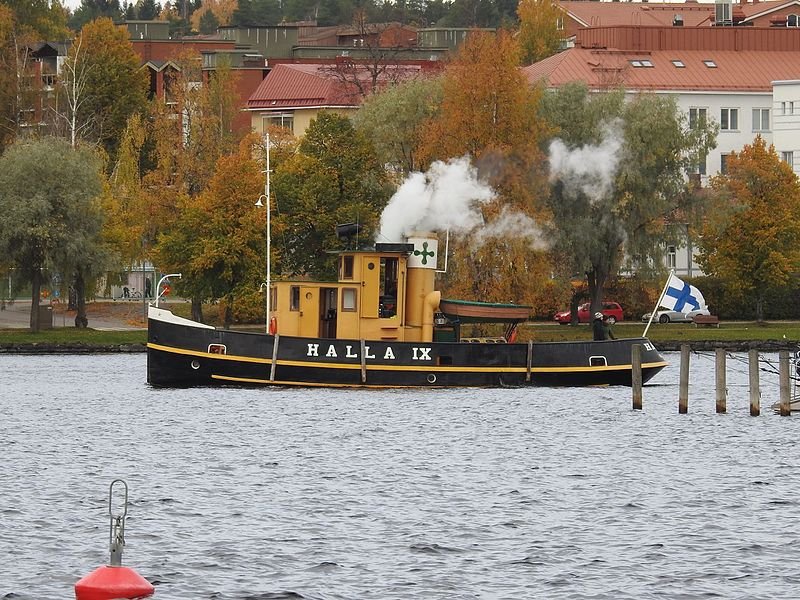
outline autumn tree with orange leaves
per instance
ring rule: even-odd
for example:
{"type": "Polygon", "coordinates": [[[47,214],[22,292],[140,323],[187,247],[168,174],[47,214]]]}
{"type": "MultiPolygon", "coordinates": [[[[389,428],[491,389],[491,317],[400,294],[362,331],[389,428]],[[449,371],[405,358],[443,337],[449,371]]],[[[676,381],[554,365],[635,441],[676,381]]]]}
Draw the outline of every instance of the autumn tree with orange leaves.
{"type": "Polygon", "coordinates": [[[741,298],[751,298],[756,307],[756,318],[761,323],[764,319],[764,301],[774,292],[785,286],[800,269],[800,183],[789,165],[780,160],[773,146],[768,146],[759,135],[751,145],[747,145],[738,153],[733,153],[728,157],[727,172],[712,178],[712,187],[715,192],[703,230],[699,263],[707,273],[718,276],[724,283],[728,291],[741,298]]]}
{"type": "Polygon", "coordinates": [[[479,244],[471,237],[455,240],[456,253],[449,272],[445,277],[445,293],[461,297],[494,301],[513,301],[531,304],[538,310],[549,294],[543,291],[549,271],[546,253],[541,249],[537,223],[549,219],[539,200],[544,187],[541,168],[543,157],[538,144],[547,131],[537,116],[541,90],[530,86],[519,69],[520,47],[510,32],[501,30],[497,33],[472,32],[443,74],[443,98],[440,111],[429,123],[418,153],[424,164],[467,155],[496,192],[496,199],[481,206],[484,222],[498,224],[501,220],[515,225],[496,228],[496,236],[479,244]]]}

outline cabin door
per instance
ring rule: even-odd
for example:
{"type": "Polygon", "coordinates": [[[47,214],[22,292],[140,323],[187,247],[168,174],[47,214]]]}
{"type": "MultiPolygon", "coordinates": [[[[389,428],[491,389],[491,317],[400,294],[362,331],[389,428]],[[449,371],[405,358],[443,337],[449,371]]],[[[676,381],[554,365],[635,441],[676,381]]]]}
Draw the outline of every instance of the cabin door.
{"type": "Polygon", "coordinates": [[[336,338],[337,328],[337,308],[338,296],[336,288],[321,288],[322,300],[322,306],[321,333],[320,337],[332,339],[336,338]]]}
{"type": "Polygon", "coordinates": [[[300,301],[299,305],[300,315],[299,329],[298,334],[302,337],[308,337],[315,338],[320,336],[320,294],[318,288],[301,286],[300,291],[300,301]]]}

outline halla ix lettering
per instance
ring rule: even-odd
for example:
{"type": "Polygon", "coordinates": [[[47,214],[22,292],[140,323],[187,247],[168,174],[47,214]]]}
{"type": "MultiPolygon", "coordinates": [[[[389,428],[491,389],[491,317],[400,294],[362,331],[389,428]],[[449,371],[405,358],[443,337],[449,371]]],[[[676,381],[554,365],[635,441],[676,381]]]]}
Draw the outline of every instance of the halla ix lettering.
{"type": "MultiPolygon", "coordinates": [[[[327,349],[322,355],[320,352],[320,343],[308,343],[306,356],[311,357],[339,358],[341,353],[342,358],[351,359],[359,359],[359,354],[353,345],[344,345],[344,351],[333,344],[329,344],[327,349]]],[[[431,347],[419,347],[413,346],[411,360],[418,361],[431,361],[431,347]]],[[[387,346],[383,356],[383,360],[396,360],[395,352],[391,346],[387,346]]],[[[364,359],[375,359],[376,357],[371,351],[368,345],[363,347],[365,348],[364,359]]]]}

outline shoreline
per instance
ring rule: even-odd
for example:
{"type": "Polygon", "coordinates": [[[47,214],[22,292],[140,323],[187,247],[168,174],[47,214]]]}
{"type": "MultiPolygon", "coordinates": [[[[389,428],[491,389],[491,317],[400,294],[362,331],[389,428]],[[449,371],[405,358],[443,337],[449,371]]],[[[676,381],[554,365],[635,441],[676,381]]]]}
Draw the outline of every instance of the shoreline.
{"type": "MultiPolygon", "coordinates": [[[[142,353],[146,352],[146,344],[140,343],[124,344],[53,343],[39,342],[29,343],[0,343],[0,355],[77,354],[97,354],[142,353]]],[[[795,351],[800,349],[800,343],[786,340],[747,340],[733,341],[708,340],[704,341],[664,341],[652,342],[659,351],[666,352],[679,352],[682,345],[688,345],[692,351],[713,351],[720,348],[733,352],[746,352],[752,349],[761,351],[776,352],[783,350],[795,351]]]]}

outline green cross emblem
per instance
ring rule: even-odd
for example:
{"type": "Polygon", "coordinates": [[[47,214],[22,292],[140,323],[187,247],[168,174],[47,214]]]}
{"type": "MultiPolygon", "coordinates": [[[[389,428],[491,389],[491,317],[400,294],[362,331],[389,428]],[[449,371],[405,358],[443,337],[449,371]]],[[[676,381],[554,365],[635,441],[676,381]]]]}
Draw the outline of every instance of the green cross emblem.
{"type": "Polygon", "coordinates": [[[420,251],[415,249],[413,253],[416,256],[421,256],[422,258],[421,263],[426,266],[427,262],[427,257],[433,257],[435,253],[432,251],[428,251],[428,242],[423,242],[422,249],[424,250],[420,251]]]}

